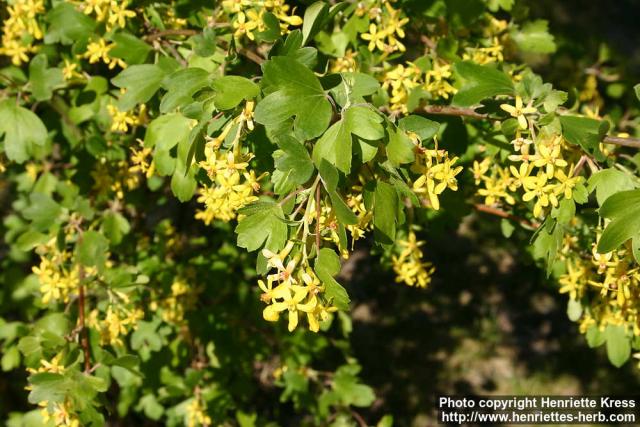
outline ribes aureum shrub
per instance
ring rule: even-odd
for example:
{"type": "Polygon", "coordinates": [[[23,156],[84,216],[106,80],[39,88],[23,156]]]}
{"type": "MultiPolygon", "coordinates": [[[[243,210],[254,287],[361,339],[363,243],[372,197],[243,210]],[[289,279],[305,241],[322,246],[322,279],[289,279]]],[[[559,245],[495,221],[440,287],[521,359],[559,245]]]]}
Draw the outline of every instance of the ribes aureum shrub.
{"type": "MultiPolygon", "coordinates": [[[[571,92],[558,91],[531,70],[523,59],[550,54],[557,48],[544,20],[527,20],[526,5],[512,0],[385,0],[297,2],[278,0],[171,1],[57,0],[4,0],[0,5],[2,40],[0,48],[0,185],[3,244],[0,250],[2,370],[26,370],[29,411],[12,413],[9,426],[89,426],[120,418],[132,425],[154,421],[168,425],[265,425],[298,414],[296,424],[349,425],[363,420],[352,408],[370,406],[376,395],[358,377],[360,367],[349,351],[349,295],[339,281],[341,268],[358,246],[372,247],[403,287],[428,288],[436,268],[424,255],[433,249],[421,238],[433,218],[476,209],[485,221],[501,221],[506,239],[519,227],[531,235],[530,251],[568,300],[568,314],[593,347],[605,345],[611,362],[620,367],[640,345],[640,204],[634,92],[628,91],[630,110],[607,115],[595,73],[580,81],[571,92]],[[263,391],[275,389],[281,406],[263,391]]],[[[387,416],[378,425],[391,425],[387,416]]]]}

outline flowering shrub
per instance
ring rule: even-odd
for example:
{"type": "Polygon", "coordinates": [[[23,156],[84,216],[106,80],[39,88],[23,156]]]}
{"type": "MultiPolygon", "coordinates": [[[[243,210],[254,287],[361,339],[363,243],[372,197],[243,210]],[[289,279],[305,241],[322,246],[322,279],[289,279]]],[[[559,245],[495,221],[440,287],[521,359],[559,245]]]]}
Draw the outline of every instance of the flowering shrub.
{"type": "MultiPolygon", "coordinates": [[[[0,51],[0,193],[3,200],[2,305],[0,328],[3,370],[27,369],[30,412],[12,414],[11,425],[99,426],[112,417],[155,420],[168,425],[264,425],[279,418],[278,410],[260,402],[260,387],[281,387],[280,400],[291,404],[308,425],[345,425],[361,418],[352,408],[372,405],[375,395],[358,377],[360,367],[348,349],[350,295],[339,282],[341,266],[359,245],[372,244],[402,285],[426,289],[437,267],[424,258],[432,249],[422,238],[432,219],[461,204],[501,217],[506,238],[518,227],[531,234],[531,253],[568,299],[568,313],[592,347],[605,345],[611,362],[620,367],[640,346],[640,184],[638,173],[636,109],[607,113],[594,74],[573,94],[554,89],[522,61],[523,56],[551,54],[556,48],[545,21],[530,21],[514,1],[372,0],[302,4],[280,0],[167,1],[61,0],[7,0],[2,3],[2,44],[0,51]],[[320,368],[327,352],[339,351],[341,363],[327,371],[320,368]]],[[[378,425],[391,425],[387,416],[378,425]]]]}

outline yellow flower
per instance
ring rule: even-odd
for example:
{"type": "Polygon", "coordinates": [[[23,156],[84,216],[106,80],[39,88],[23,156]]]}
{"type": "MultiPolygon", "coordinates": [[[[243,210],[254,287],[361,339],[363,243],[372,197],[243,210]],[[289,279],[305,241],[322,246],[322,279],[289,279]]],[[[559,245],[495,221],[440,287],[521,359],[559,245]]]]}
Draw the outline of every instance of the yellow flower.
{"type": "Polygon", "coordinates": [[[251,9],[246,14],[243,12],[239,12],[236,20],[233,24],[234,30],[235,28],[234,37],[238,38],[245,35],[251,40],[256,39],[252,31],[256,29],[259,25],[261,19],[255,10],[251,9]],[[247,17],[250,19],[247,22],[247,17]]]}
{"type": "Polygon", "coordinates": [[[567,174],[561,169],[556,170],[555,177],[559,182],[556,186],[556,194],[563,194],[566,199],[572,199],[573,189],[585,179],[581,176],[574,176],[575,169],[575,165],[572,164],[569,169],[567,174]]]}
{"type": "Polygon", "coordinates": [[[526,202],[536,199],[534,206],[533,213],[535,217],[541,217],[544,208],[550,205],[555,207],[558,203],[556,196],[553,192],[554,185],[547,184],[547,175],[540,173],[536,176],[530,176],[523,179],[523,181],[525,192],[522,199],[526,202]]]}
{"type": "Polygon", "coordinates": [[[369,27],[369,32],[361,35],[362,39],[369,41],[368,48],[369,51],[374,51],[376,47],[380,50],[384,50],[385,46],[384,41],[387,35],[387,31],[379,31],[375,23],[371,23],[369,27]]]}
{"type": "Polygon", "coordinates": [[[524,107],[522,99],[520,96],[516,96],[515,101],[515,106],[508,104],[501,104],[500,108],[509,113],[512,117],[516,118],[518,122],[521,129],[528,129],[528,124],[527,119],[525,115],[529,114],[533,114],[537,112],[536,108],[530,106],[524,107]]]}
{"type": "Polygon", "coordinates": [[[307,313],[313,311],[315,307],[315,299],[303,304],[302,302],[306,297],[308,293],[308,287],[296,285],[289,286],[289,292],[284,293],[282,302],[276,302],[268,306],[264,310],[264,318],[267,320],[278,319],[280,313],[286,310],[288,311],[288,329],[291,333],[297,326],[299,320],[298,311],[307,312],[307,313]]]}

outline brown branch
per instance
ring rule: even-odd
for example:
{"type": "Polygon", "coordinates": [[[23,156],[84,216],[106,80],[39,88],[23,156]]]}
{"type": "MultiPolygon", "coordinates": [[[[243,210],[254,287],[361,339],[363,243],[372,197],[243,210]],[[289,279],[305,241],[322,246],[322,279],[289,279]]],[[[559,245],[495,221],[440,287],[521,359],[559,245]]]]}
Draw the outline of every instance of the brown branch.
{"type": "Polygon", "coordinates": [[[161,38],[168,36],[192,36],[200,33],[196,30],[190,29],[168,29],[170,30],[165,30],[150,34],[143,38],[147,41],[152,41],[156,39],[161,38]]]}
{"type": "Polygon", "coordinates": [[[514,221],[531,228],[539,228],[540,224],[531,222],[523,218],[516,216],[497,208],[482,204],[475,204],[474,206],[477,211],[487,213],[496,216],[514,221]]]}
{"type": "Polygon", "coordinates": [[[477,112],[472,108],[468,108],[447,106],[437,105],[428,105],[423,107],[423,111],[428,114],[441,115],[455,116],[472,118],[477,119],[486,119],[490,117],[486,114],[477,112]]]}
{"type": "Polygon", "coordinates": [[[81,346],[84,353],[84,369],[86,373],[91,372],[90,355],[88,332],[85,323],[85,291],[83,281],[84,283],[85,274],[84,267],[80,264],[78,273],[79,281],[78,312],[79,310],[78,319],[81,336],[80,337],[81,346]]]}
{"type": "MultiPolygon", "coordinates": [[[[487,119],[491,117],[487,114],[479,113],[472,108],[433,105],[428,105],[422,108],[423,112],[428,114],[464,117],[475,119],[487,119]]],[[[637,148],[640,148],[640,138],[609,136],[605,136],[602,141],[604,143],[621,146],[637,148]]]]}
{"type": "Polygon", "coordinates": [[[315,240],[317,252],[319,255],[320,247],[320,218],[321,214],[320,197],[320,186],[318,183],[316,186],[315,200],[316,204],[316,216],[315,235],[316,233],[315,240]]]}
{"type": "Polygon", "coordinates": [[[358,423],[359,427],[368,427],[368,426],[367,422],[364,419],[359,413],[352,409],[350,409],[351,414],[353,417],[358,423]]]}
{"type": "Polygon", "coordinates": [[[636,148],[640,148],[640,139],[638,138],[625,137],[609,136],[604,136],[603,143],[611,144],[616,145],[636,148]]]}

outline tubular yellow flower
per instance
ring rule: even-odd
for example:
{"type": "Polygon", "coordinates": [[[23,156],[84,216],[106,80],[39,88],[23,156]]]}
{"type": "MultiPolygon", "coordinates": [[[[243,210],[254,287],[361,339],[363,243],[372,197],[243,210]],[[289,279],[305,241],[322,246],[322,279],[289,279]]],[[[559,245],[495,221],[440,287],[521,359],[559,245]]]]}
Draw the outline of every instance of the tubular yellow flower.
{"type": "Polygon", "coordinates": [[[521,129],[528,129],[528,122],[526,116],[528,114],[533,114],[537,112],[536,108],[530,106],[524,107],[522,99],[520,96],[516,96],[515,101],[515,106],[508,104],[501,104],[500,108],[509,113],[512,117],[516,118],[521,129]]]}

